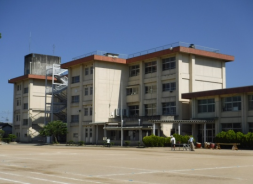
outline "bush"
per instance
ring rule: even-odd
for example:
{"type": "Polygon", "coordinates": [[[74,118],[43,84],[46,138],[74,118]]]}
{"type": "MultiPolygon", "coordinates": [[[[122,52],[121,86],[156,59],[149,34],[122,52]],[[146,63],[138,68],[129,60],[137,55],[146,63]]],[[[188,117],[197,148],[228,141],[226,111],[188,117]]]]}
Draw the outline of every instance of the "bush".
{"type": "Polygon", "coordinates": [[[129,146],[130,145],[130,141],[125,141],[125,146],[129,146]]]}
{"type": "Polygon", "coordinates": [[[12,140],[9,138],[2,138],[2,141],[8,143],[12,140]]]}
{"type": "Polygon", "coordinates": [[[83,146],[85,144],[84,141],[80,141],[77,143],[79,146],[83,146]]]}
{"type": "Polygon", "coordinates": [[[114,146],[114,142],[111,142],[110,145],[113,146],[114,146]]]}
{"type": "Polygon", "coordinates": [[[74,145],[74,141],[72,140],[71,140],[67,142],[67,145],[74,145]]]}
{"type": "Polygon", "coordinates": [[[16,135],[12,134],[9,134],[8,137],[9,138],[11,142],[15,139],[16,139],[16,135]]]}

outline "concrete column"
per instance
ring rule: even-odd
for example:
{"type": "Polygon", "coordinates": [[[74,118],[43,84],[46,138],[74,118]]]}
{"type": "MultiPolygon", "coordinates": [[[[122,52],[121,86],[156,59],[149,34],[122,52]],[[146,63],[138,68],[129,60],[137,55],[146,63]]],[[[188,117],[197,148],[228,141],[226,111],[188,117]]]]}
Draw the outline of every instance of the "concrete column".
{"type": "Polygon", "coordinates": [[[24,119],[23,114],[23,102],[24,104],[23,97],[23,93],[24,85],[24,81],[22,81],[21,84],[21,91],[20,95],[21,101],[20,116],[20,141],[24,141],[22,139],[24,136],[22,131],[23,121],[23,117],[24,119]]]}
{"type": "Polygon", "coordinates": [[[29,80],[28,91],[28,108],[27,112],[28,118],[28,128],[27,132],[28,140],[30,143],[32,139],[30,135],[29,128],[32,127],[32,110],[33,106],[32,105],[33,89],[33,79],[31,79],[29,80]]]}
{"type": "Polygon", "coordinates": [[[162,115],[162,106],[161,102],[162,88],[161,76],[162,72],[162,62],[160,58],[157,58],[157,65],[156,80],[157,88],[156,92],[157,90],[156,95],[157,95],[156,98],[157,99],[156,104],[156,115],[162,115]]]}
{"type": "Polygon", "coordinates": [[[68,71],[68,83],[69,87],[67,89],[67,102],[68,100],[67,107],[67,127],[68,131],[67,136],[67,141],[71,140],[72,138],[71,139],[71,134],[74,132],[72,132],[70,127],[71,119],[71,102],[70,104],[71,100],[71,90],[72,74],[72,68],[69,68],[68,71]]]}
{"type": "Polygon", "coordinates": [[[158,135],[160,138],[161,134],[161,124],[159,124],[158,126],[157,124],[158,135]]]}
{"type": "Polygon", "coordinates": [[[191,110],[192,114],[191,117],[194,118],[196,117],[196,99],[194,98],[192,99],[191,100],[191,106],[192,104],[191,110]]]}
{"type": "Polygon", "coordinates": [[[98,125],[96,125],[96,145],[98,142],[98,125]]]}
{"type": "Polygon", "coordinates": [[[206,141],[206,123],[204,123],[204,131],[203,129],[204,133],[204,144],[206,141]]]}
{"type": "Polygon", "coordinates": [[[153,135],[155,135],[155,130],[156,126],[154,122],[153,124],[153,135]]]}
{"type": "Polygon", "coordinates": [[[243,93],[241,97],[241,121],[242,131],[245,135],[248,131],[247,118],[248,105],[247,96],[247,94],[245,93],[243,93]]]}
{"type": "Polygon", "coordinates": [[[222,62],[222,85],[223,89],[226,88],[226,71],[225,62],[222,62]]]}
{"type": "Polygon", "coordinates": [[[181,134],[180,131],[181,133],[180,128],[180,123],[178,123],[178,134],[181,135],[181,134]]]}
{"type": "Polygon", "coordinates": [[[181,53],[177,53],[176,58],[176,73],[177,71],[176,76],[176,112],[179,116],[178,115],[178,119],[182,119],[182,107],[181,109],[182,105],[181,92],[182,85],[180,85],[182,81],[181,71],[182,67],[182,55],[181,53]]]}
{"type": "Polygon", "coordinates": [[[144,104],[143,104],[145,92],[144,78],[145,72],[145,65],[143,61],[141,61],[140,64],[140,72],[139,76],[140,74],[139,80],[140,88],[139,95],[140,99],[139,106],[139,116],[143,116],[145,115],[144,108],[144,104]]]}
{"type": "Polygon", "coordinates": [[[189,80],[190,84],[188,85],[190,85],[189,88],[189,92],[195,92],[195,85],[194,87],[195,81],[195,55],[190,55],[190,64],[189,68],[190,72],[189,70],[190,78],[190,82],[189,80]]]}
{"type": "Polygon", "coordinates": [[[142,142],[142,129],[139,129],[139,142],[142,142]]]}
{"type": "Polygon", "coordinates": [[[220,128],[221,124],[220,126],[220,118],[222,109],[221,106],[222,108],[221,100],[219,96],[215,96],[215,117],[217,117],[217,120],[215,120],[215,135],[216,135],[221,131],[220,128]]]}
{"type": "Polygon", "coordinates": [[[83,138],[82,134],[83,134],[82,128],[83,116],[84,118],[83,106],[82,101],[83,103],[83,65],[79,66],[79,68],[80,81],[79,86],[79,135],[78,137],[79,141],[83,140],[83,138]]]}
{"type": "Polygon", "coordinates": [[[104,137],[107,137],[107,132],[105,128],[106,128],[106,124],[104,124],[104,137]]]}

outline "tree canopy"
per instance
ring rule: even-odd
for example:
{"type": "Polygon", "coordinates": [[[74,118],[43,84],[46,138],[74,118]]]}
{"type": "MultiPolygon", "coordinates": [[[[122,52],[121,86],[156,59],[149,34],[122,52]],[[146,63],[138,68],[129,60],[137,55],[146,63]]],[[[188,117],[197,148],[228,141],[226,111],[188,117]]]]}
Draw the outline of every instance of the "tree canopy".
{"type": "Polygon", "coordinates": [[[39,132],[41,136],[53,136],[56,144],[57,142],[58,144],[57,136],[62,135],[63,135],[67,134],[67,124],[59,120],[54,121],[50,122],[42,128],[39,132]]]}
{"type": "Polygon", "coordinates": [[[3,138],[3,137],[5,133],[5,131],[4,130],[0,130],[0,139],[3,138]]]}

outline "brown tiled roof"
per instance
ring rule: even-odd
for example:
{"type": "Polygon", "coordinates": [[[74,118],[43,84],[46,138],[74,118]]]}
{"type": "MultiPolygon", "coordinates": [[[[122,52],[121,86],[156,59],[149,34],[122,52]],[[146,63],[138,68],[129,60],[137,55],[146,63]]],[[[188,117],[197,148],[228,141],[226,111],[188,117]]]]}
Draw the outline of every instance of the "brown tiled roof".
{"type": "Polygon", "coordinates": [[[221,89],[205,91],[196,92],[188,93],[184,93],[180,96],[184,99],[189,99],[201,97],[211,96],[224,95],[235,94],[242,93],[246,93],[253,92],[253,86],[242,86],[244,87],[239,87],[231,88],[221,89]]]}
{"type": "MultiPolygon", "coordinates": [[[[8,83],[16,83],[24,80],[31,79],[39,79],[44,80],[47,78],[43,75],[39,75],[30,74],[21,76],[11,79],[8,80],[8,83]]],[[[52,80],[52,77],[49,77],[48,75],[47,80],[52,80]]]]}

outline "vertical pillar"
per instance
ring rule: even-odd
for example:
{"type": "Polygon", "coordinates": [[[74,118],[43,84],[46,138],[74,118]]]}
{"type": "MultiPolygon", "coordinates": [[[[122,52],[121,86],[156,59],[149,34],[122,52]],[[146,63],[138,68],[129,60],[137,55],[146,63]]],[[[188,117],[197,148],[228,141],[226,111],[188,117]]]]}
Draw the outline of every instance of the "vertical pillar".
{"type": "Polygon", "coordinates": [[[94,126],[96,127],[96,145],[98,142],[98,125],[94,126]]]}
{"type": "Polygon", "coordinates": [[[158,135],[160,138],[161,134],[161,124],[159,124],[158,126],[157,124],[158,135]]]}
{"type": "Polygon", "coordinates": [[[181,133],[180,128],[180,123],[178,123],[178,134],[181,135],[181,134],[180,131],[181,133]]]}
{"type": "Polygon", "coordinates": [[[222,87],[223,89],[226,88],[226,73],[225,62],[222,62],[222,87]]]}
{"type": "Polygon", "coordinates": [[[182,78],[181,73],[182,73],[181,71],[183,67],[182,66],[182,55],[181,53],[177,53],[176,58],[176,87],[176,114],[179,114],[178,119],[182,119],[182,105],[181,107],[182,101],[181,96],[182,90],[181,90],[183,86],[179,84],[183,83],[182,82],[182,78]]]}
{"type": "Polygon", "coordinates": [[[78,138],[80,142],[83,138],[82,139],[83,135],[82,137],[83,132],[82,129],[83,129],[82,127],[83,117],[84,117],[83,106],[82,101],[83,103],[83,65],[80,65],[79,68],[80,83],[79,84],[79,101],[80,99],[79,104],[79,134],[78,138]]]}
{"type": "Polygon", "coordinates": [[[123,140],[124,136],[123,133],[124,135],[123,126],[123,119],[121,122],[121,146],[123,146],[123,140]]]}
{"type": "Polygon", "coordinates": [[[204,133],[204,144],[206,141],[206,123],[204,123],[204,131],[203,129],[204,133]]]}
{"type": "Polygon", "coordinates": [[[139,92],[140,91],[139,95],[140,99],[139,106],[139,116],[144,116],[144,104],[143,104],[145,92],[144,80],[145,70],[145,65],[143,61],[141,61],[140,64],[140,75],[139,80],[140,88],[139,92]]]}
{"type": "Polygon", "coordinates": [[[67,136],[67,141],[71,140],[72,139],[71,136],[73,132],[72,132],[70,127],[71,119],[71,102],[70,104],[71,100],[71,86],[72,80],[71,82],[72,78],[72,70],[70,67],[68,70],[68,85],[69,85],[67,89],[67,103],[68,101],[67,106],[67,127],[68,131],[67,136]]]}
{"type": "Polygon", "coordinates": [[[139,129],[139,142],[142,142],[142,129],[139,129]]]}
{"type": "Polygon", "coordinates": [[[156,115],[162,115],[161,99],[162,85],[161,79],[162,69],[162,62],[160,58],[157,58],[157,65],[156,80],[157,88],[156,92],[157,90],[156,95],[157,93],[156,100],[157,98],[156,103],[156,115]]]}
{"type": "Polygon", "coordinates": [[[153,135],[155,135],[155,129],[156,127],[154,122],[153,125],[153,129],[152,127],[153,131],[153,135]]]}
{"type": "Polygon", "coordinates": [[[190,83],[189,86],[190,84],[189,88],[189,92],[194,92],[196,90],[194,85],[195,83],[195,55],[190,55],[190,68],[189,66],[190,70],[189,72],[190,76],[190,81],[189,81],[190,83]]]}
{"type": "Polygon", "coordinates": [[[33,106],[32,105],[33,89],[33,80],[31,79],[29,80],[28,91],[28,108],[27,112],[28,116],[28,125],[27,136],[29,136],[28,140],[30,143],[32,139],[29,131],[29,128],[32,127],[32,110],[33,106]]]}
{"type": "Polygon", "coordinates": [[[105,128],[106,128],[106,124],[104,124],[104,137],[107,137],[107,132],[105,128]]]}

